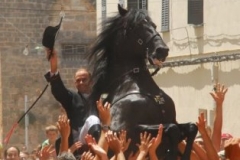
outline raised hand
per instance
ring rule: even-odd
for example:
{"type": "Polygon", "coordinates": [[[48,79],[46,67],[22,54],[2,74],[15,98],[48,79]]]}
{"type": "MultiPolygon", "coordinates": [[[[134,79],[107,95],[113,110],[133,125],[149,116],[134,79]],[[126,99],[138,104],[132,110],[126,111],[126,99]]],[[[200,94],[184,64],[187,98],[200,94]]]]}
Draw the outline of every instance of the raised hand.
{"type": "Polygon", "coordinates": [[[45,160],[50,158],[51,157],[55,157],[56,155],[55,148],[51,145],[47,145],[49,146],[45,146],[40,152],[39,156],[40,160],[45,160]]]}
{"type": "Polygon", "coordinates": [[[146,132],[142,133],[140,133],[140,139],[141,143],[136,145],[139,147],[140,154],[143,153],[144,153],[144,156],[147,155],[148,152],[151,145],[152,145],[151,134],[149,134],[146,132]]]}
{"type": "Polygon", "coordinates": [[[222,105],[223,101],[224,101],[225,95],[228,90],[224,85],[217,83],[219,84],[215,84],[214,87],[214,91],[210,93],[210,94],[213,98],[217,105],[222,105]]]}
{"type": "Polygon", "coordinates": [[[154,152],[155,153],[157,148],[161,142],[162,140],[163,126],[161,123],[159,126],[159,128],[157,136],[152,139],[152,142],[149,148],[149,152],[154,152]]]}
{"type": "Polygon", "coordinates": [[[89,151],[88,152],[84,152],[81,157],[81,160],[93,160],[94,158],[93,154],[89,151]]]}
{"type": "Polygon", "coordinates": [[[87,134],[85,137],[85,139],[88,145],[95,154],[102,160],[106,160],[108,159],[106,151],[97,144],[95,140],[92,136],[87,134]]]}
{"type": "Polygon", "coordinates": [[[96,141],[94,137],[91,136],[93,135],[88,134],[85,136],[85,140],[88,145],[95,144],[96,144],[96,141]]]}
{"type": "Polygon", "coordinates": [[[73,153],[82,146],[82,143],[79,141],[78,141],[74,143],[69,149],[70,152],[73,153]]]}
{"type": "Polygon", "coordinates": [[[62,138],[67,139],[68,139],[68,138],[70,134],[70,127],[69,120],[66,115],[60,115],[58,119],[57,126],[62,138]]]}
{"type": "Polygon", "coordinates": [[[121,143],[121,148],[122,152],[125,152],[128,148],[131,141],[131,140],[129,137],[127,141],[126,134],[127,134],[126,130],[122,130],[119,135],[120,145],[121,143]]]}
{"type": "Polygon", "coordinates": [[[107,102],[104,104],[104,105],[103,107],[103,103],[100,97],[99,101],[96,102],[98,111],[99,111],[99,117],[103,125],[110,125],[111,120],[110,111],[111,104],[107,102]]]}
{"type": "Polygon", "coordinates": [[[48,58],[51,53],[52,51],[52,53],[51,57],[49,61],[51,66],[51,71],[52,73],[56,73],[57,71],[57,67],[58,63],[57,60],[58,62],[57,58],[57,54],[56,50],[51,51],[50,49],[46,48],[45,47],[46,53],[47,60],[48,58]]]}
{"type": "Polygon", "coordinates": [[[113,131],[108,131],[105,135],[105,137],[108,143],[109,147],[115,154],[116,155],[121,152],[121,145],[120,141],[117,136],[116,133],[111,132],[113,131]]]}
{"type": "Polygon", "coordinates": [[[206,129],[206,121],[204,115],[204,113],[200,113],[199,117],[198,118],[198,122],[196,122],[196,124],[198,127],[199,132],[201,133],[205,131],[206,129]]]}

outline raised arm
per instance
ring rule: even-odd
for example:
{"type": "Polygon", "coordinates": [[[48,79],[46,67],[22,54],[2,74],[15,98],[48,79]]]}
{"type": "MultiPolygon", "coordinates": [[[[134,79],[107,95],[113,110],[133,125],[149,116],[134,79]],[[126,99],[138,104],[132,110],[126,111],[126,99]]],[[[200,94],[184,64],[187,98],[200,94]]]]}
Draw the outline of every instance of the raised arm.
{"type": "Polygon", "coordinates": [[[204,145],[208,159],[209,160],[219,160],[219,158],[217,152],[214,147],[210,138],[206,130],[205,124],[205,120],[204,115],[202,112],[198,118],[198,122],[197,123],[198,129],[202,137],[204,144],[204,145]]]}
{"type": "Polygon", "coordinates": [[[149,132],[149,134],[146,132],[142,133],[140,133],[140,139],[141,143],[140,141],[141,144],[138,144],[139,150],[139,154],[137,158],[137,160],[144,160],[146,155],[148,154],[150,146],[151,146],[154,139],[151,139],[151,135],[149,132]]]}
{"type": "Polygon", "coordinates": [[[111,104],[107,102],[103,105],[103,103],[101,99],[98,99],[100,100],[96,102],[97,108],[99,113],[99,117],[101,122],[102,127],[101,134],[100,138],[98,142],[98,145],[102,148],[107,152],[108,150],[108,144],[105,138],[105,134],[108,130],[110,125],[111,120],[110,109],[111,104]]]}
{"type": "Polygon", "coordinates": [[[156,153],[156,151],[162,140],[163,126],[164,125],[160,124],[159,127],[157,136],[153,138],[152,143],[150,146],[149,151],[150,160],[158,160],[156,153]]]}
{"type": "Polygon", "coordinates": [[[212,142],[217,152],[221,151],[220,150],[221,139],[222,129],[223,114],[222,111],[223,110],[222,108],[225,96],[226,93],[228,89],[223,86],[225,85],[217,84],[214,87],[214,91],[210,93],[215,102],[216,106],[214,122],[213,129],[212,138],[211,136],[212,142]]]}
{"type": "MultiPolygon", "coordinates": [[[[46,80],[51,83],[51,89],[52,93],[56,99],[58,101],[62,104],[64,108],[68,106],[67,104],[70,104],[67,102],[71,101],[71,92],[68,90],[67,90],[62,81],[59,73],[58,70],[57,63],[58,65],[58,59],[56,50],[53,50],[53,51],[50,61],[49,59],[50,65],[50,72],[49,72],[46,74],[45,75],[46,80]]],[[[46,48],[47,58],[51,51],[48,48],[47,50],[46,48]]]]}
{"type": "MultiPolygon", "coordinates": [[[[56,50],[53,50],[52,55],[49,61],[50,63],[50,69],[51,73],[56,73],[58,69],[58,59],[56,50]]],[[[46,47],[47,57],[49,57],[49,55],[51,52],[51,50],[47,48],[46,47]]]]}
{"type": "Polygon", "coordinates": [[[123,153],[121,149],[121,143],[119,139],[116,134],[116,133],[111,132],[113,131],[108,131],[106,135],[106,139],[108,143],[110,149],[114,152],[115,158],[117,160],[125,160],[124,154],[123,153]]]}
{"type": "Polygon", "coordinates": [[[68,145],[68,140],[70,133],[70,129],[69,120],[68,120],[66,115],[60,115],[58,119],[57,126],[59,131],[61,135],[60,153],[61,154],[63,152],[68,152],[68,148],[69,144],[68,145]]]}

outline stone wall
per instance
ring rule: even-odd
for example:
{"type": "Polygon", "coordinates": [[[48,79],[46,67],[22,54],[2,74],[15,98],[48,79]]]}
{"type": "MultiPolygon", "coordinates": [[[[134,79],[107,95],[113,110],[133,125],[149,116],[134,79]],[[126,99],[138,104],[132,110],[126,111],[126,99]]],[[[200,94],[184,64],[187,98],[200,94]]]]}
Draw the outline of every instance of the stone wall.
{"type": "MultiPolygon", "coordinates": [[[[46,59],[44,50],[41,44],[42,35],[45,28],[50,25],[53,26],[58,24],[60,19],[59,14],[62,6],[65,12],[65,17],[55,45],[60,57],[59,68],[64,82],[68,88],[74,89],[73,82],[74,74],[77,68],[85,64],[86,60],[79,62],[68,62],[67,66],[61,57],[62,50],[61,45],[65,43],[76,43],[89,45],[96,36],[96,22],[95,1],[91,0],[86,0],[82,1],[76,0],[67,0],[63,2],[59,0],[49,0],[45,1],[33,0],[0,0],[1,7],[0,12],[0,50],[1,56],[0,61],[1,65],[0,84],[0,88],[2,92],[0,99],[0,112],[2,107],[2,115],[0,120],[3,125],[3,135],[0,136],[4,138],[12,126],[24,112],[24,96],[28,95],[28,107],[32,104],[39,95],[47,83],[44,78],[44,74],[49,70],[49,65],[46,59]],[[28,55],[22,54],[26,46],[28,50],[28,55]]],[[[30,112],[29,117],[29,125],[28,129],[29,139],[29,152],[46,138],[44,130],[46,126],[55,123],[60,112],[60,108],[58,103],[51,94],[49,87],[42,97],[30,112]]],[[[8,145],[16,145],[20,147],[25,143],[24,119],[19,125],[11,137],[8,145]]]]}

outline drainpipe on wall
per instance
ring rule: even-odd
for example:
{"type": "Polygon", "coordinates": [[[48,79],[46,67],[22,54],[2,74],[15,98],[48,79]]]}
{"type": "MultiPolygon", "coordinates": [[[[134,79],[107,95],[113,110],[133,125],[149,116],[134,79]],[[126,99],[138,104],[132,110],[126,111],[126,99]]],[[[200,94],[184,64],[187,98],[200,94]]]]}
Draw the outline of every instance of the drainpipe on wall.
{"type": "MultiPolygon", "coordinates": [[[[25,117],[25,146],[27,150],[28,152],[29,150],[28,135],[28,133],[29,119],[28,114],[26,114],[25,117]]],[[[24,108],[25,114],[27,112],[28,108],[28,97],[29,96],[25,95],[24,100],[24,108]]]]}

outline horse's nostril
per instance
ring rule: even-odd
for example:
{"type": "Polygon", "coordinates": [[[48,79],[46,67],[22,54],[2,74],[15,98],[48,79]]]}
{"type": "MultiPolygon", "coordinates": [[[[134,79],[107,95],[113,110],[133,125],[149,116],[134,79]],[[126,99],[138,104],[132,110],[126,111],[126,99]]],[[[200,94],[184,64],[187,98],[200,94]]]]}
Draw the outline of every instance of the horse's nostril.
{"type": "Polygon", "coordinates": [[[166,58],[168,55],[168,53],[169,49],[167,48],[157,48],[155,54],[155,58],[156,58],[161,61],[164,62],[166,58]]]}

